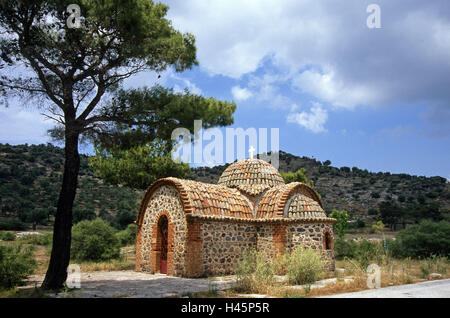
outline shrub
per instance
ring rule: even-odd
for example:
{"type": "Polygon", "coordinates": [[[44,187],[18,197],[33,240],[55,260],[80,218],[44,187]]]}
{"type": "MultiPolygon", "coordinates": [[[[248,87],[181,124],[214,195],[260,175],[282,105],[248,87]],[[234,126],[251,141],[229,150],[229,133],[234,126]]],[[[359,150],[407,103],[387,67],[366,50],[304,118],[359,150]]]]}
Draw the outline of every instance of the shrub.
{"type": "Polygon", "coordinates": [[[349,258],[353,258],[355,256],[355,252],[357,247],[357,243],[353,240],[347,240],[339,237],[335,240],[334,244],[334,248],[335,256],[338,259],[342,259],[345,257],[349,258]]]}
{"type": "Polygon", "coordinates": [[[375,199],[380,198],[380,194],[377,192],[372,192],[371,195],[372,198],[377,198],[375,199]]]}
{"type": "Polygon", "coordinates": [[[365,223],[363,220],[359,219],[357,219],[356,224],[357,228],[364,228],[366,224],[365,223]]]}
{"type": "Polygon", "coordinates": [[[429,275],[432,270],[433,266],[433,264],[431,260],[430,259],[426,259],[420,262],[421,279],[422,278],[424,279],[428,278],[429,275]]]}
{"type": "Polygon", "coordinates": [[[386,248],[390,256],[399,259],[406,257],[406,256],[401,243],[397,240],[390,239],[386,239],[386,248]]]}
{"type": "Polygon", "coordinates": [[[333,225],[334,231],[338,236],[342,238],[345,236],[347,225],[348,217],[348,213],[344,210],[340,211],[335,209],[333,209],[329,216],[330,218],[334,218],[338,221],[333,225]]]}
{"type": "Polygon", "coordinates": [[[323,272],[325,263],[322,261],[320,253],[310,248],[297,247],[290,253],[285,256],[285,260],[286,274],[289,282],[293,284],[305,284],[312,283],[319,279],[323,272]]]}
{"type": "Polygon", "coordinates": [[[285,183],[297,182],[301,182],[313,186],[312,182],[307,180],[306,173],[306,169],[304,168],[300,168],[302,169],[299,169],[295,172],[289,171],[291,172],[286,172],[280,171],[280,173],[284,179],[285,183]]]}
{"type": "Polygon", "coordinates": [[[346,258],[355,259],[364,270],[372,261],[376,261],[380,265],[387,260],[387,257],[393,257],[399,259],[404,258],[407,256],[404,252],[403,247],[399,241],[400,240],[386,239],[386,248],[384,248],[384,241],[374,242],[364,240],[360,242],[356,242],[353,240],[348,240],[337,238],[334,243],[335,259],[341,259],[346,258]]]}
{"type": "Polygon", "coordinates": [[[351,221],[347,222],[347,225],[348,229],[360,229],[365,227],[366,225],[364,221],[361,219],[359,218],[355,221],[351,221]]]}
{"type": "Polygon", "coordinates": [[[14,241],[15,239],[15,234],[12,232],[0,232],[0,240],[9,241],[14,241]]]}
{"type": "Polygon", "coordinates": [[[115,226],[116,228],[120,230],[125,228],[136,219],[136,214],[132,212],[131,213],[132,209],[127,208],[123,210],[119,210],[117,214],[114,216],[113,221],[111,224],[115,226]]]}
{"type": "Polygon", "coordinates": [[[36,245],[48,246],[52,244],[52,241],[53,237],[52,233],[44,233],[46,234],[34,235],[26,235],[21,238],[20,239],[20,240],[29,244],[36,245]]]}
{"type": "Polygon", "coordinates": [[[435,222],[426,220],[417,225],[413,225],[404,230],[400,231],[397,237],[400,242],[406,256],[417,258],[423,257],[421,258],[429,257],[432,255],[438,255],[446,257],[450,256],[450,222],[445,221],[435,222]]]}
{"type": "Polygon", "coordinates": [[[33,249],[31,247],[25,248],[21,246],[0,246],[0,288],[9,289],[22,284],[25,279],[35,271],[36,263],[32,256],[33,249]]]}
{"type": "Polygon", "coordinates": [[[18,230],[16,231],[26,230],[27,228],[26,224],[17,219],[0,219],[0,230],[5,230],[9,231],[18,230]]]}
{"type": "Polygon", "coordinates": [[[137,229],[137,225],[133,224],[129,224],[126,229],[116,233],[116,236],[119,241],[120,245],[123,246],[134,244],[136,241],[137,229]]]}
{"type": "Polygon", "coordinates": [[[274,281],[274,275],[276,271],[275,267],[268,255],[263,251],[258,251],[254,249],[250,249],[242,252],[242,257],[236,264],[235,270],[236,278],[236,290],[243,292],[253,292],[260,293],[258,292],[266,293],[267,291],[272,285],[274,281]]]}
{"type": "Polygon", "coordinates": [[[115,230],[106,222],[98,218],[92,221],[86,220],[77,223],[72,229],[72,236],[71,257],[76,260],[87,261],[103,261],[121,257],[120,256],[120,244],[115,234],[115,230]]]}
{"type": "Polygon", "coordinates": [[[380,252],[382,253],[380,249],[382,246],[378,243],[371,242],[366,240],[363,240],[357,244],[357,248],[356,248],[354,257],[358,262],[362,268],[362,269],[366,269],[371,262],[372,261],[377,258],[380,252]]]}
{"type": "Polygon", "coordinates": [[[96,218],[96,215],[92,209],[83,208],[77,205],[75,207],[74,205],[72,216],[73,224],[76,224],[84,220],[92,220],[96,218]]]}
{"type": "Polygon", "coordinates": [[[435,262],[436,270],[437,272],[442,274],[443,275],[447,274],[448,258],[444,257],[436,257],[434,261],[435,262]]]}

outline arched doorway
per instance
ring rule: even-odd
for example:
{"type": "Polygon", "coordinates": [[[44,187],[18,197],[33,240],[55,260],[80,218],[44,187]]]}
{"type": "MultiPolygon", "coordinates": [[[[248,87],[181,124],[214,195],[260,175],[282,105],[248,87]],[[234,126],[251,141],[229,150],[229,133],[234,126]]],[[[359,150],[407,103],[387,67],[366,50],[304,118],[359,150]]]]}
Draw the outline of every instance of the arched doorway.
{"type": "Polygon", "coordinates": [[[167,266],[168,244],[168,221],[167,216],[163,215],[159,218],[158,225],[158,234],[159,252],[160,250],[159,257],[159,265],[160,263],[159,269],[161,274],[167,274],[167,266]]]}

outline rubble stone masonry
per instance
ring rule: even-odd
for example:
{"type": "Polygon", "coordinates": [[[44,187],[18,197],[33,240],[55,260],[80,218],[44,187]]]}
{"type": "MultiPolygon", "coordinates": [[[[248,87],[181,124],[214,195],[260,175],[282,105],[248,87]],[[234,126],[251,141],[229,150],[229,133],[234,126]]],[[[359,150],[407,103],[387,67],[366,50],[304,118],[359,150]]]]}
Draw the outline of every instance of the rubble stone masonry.
{"type": "Polygon", "coordinates": [[[150,186],[145,195],[136,221],[138,228],[136,247],[136,271],[155,272],[166,270],[168,275],[191,277],[201,277],[233,273],[237,262],[242,256],[243,251],[252,248],[266,252],[272,259],[290,251],[297,246],[308,247],[320,251],[330,270],[334,270],[333,224],[336,220],[327,217],[317,194],[312,188],[307,185],[297,182],[285,184],[277,170],[268,164],[256,159],[246,159],[230,166],[223,174],[218,185],[214,185],[188,180],[169,178],[160,179],[150,186]]]}

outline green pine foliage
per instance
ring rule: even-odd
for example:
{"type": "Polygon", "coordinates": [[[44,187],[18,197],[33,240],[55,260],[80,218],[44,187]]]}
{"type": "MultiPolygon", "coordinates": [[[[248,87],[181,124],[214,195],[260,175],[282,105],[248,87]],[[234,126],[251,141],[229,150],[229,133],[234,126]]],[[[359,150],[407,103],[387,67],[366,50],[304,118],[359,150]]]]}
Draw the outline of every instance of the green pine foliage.
{"type": "Polygon", "coordinates": [[[116,148],[111,150],[107,150],[103,148],[97,147],[95,156],[90,158],[90,165],[98,174],[105,181],[113,185],[117,185],[121,184],[130,187],[143,190],[147,189],[153,182],[160,178],[167,177],[177,177],[184,178],[190,169],[188,164],[176,163],[171,159],[171,154],[166,152],[156,143],[150,143],[143,146],[136,146],[127,150],[116,148]]]}

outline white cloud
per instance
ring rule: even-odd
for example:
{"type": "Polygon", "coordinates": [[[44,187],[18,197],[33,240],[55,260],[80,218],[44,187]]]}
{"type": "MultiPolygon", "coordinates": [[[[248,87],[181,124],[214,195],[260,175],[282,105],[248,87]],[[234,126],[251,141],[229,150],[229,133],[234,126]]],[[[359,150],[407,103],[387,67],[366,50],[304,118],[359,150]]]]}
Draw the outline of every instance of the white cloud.
{"type": "MultiPolygon", "coordinates": [[[[411,0],[406,7],[399,2],[387,0],[378,0],[382,13],[382,29],[370,29],[366,27],[367,5],[366,1],[350,0],[342,3],[328,0],[285,0],[281,2],[274,0],[248,0],[206,1],[200,0],[180,1],[166,0],[170,7],[168,17],[177,29],[195,34],[200,68],[212,75],[221,75],[233,78],[242,78],[257,71],[267,60],[271,60],[276,74],[283,70],[288,70],[289,81],[304,92],[321,101],[330,103],[336,107],[354,108],[360,105],[387,105],[393,103],[415,102],[423,100],[449,101],[450,93],[446,83],[450,82],[449,58],[450,36],[450,8],[447,4],[448,0],[434,1],[411,0]],[[317,67],[321,72],[311,70],[311,66],[317,67]]],[[[282,78],[260,87],[266,95],[280,96],[275,86],[283,82],[282,78]]],[[[253,88],[254,96],[259,95],[253,88]]]]}
{"type": "Polygon", "coordinates": [[[133,89],[140,88],[144,86],[151,87],[157,84],[162,86],[166,86],[168,79],[171,78],[174,72],[170,69],[159,73],[152,71],[146,71],[140,72],[128,78],[124,82],[124,87],[128,89],[133,89]]]}
{"type": "Polygon", "coordinates": [[[231,90],[231,92],[234,98],[239,101],[244,101],[248,99],[253,96],[253,94],[250,90],[246,88],[242,88],[239,86],[233,86],[231,90]]]}
{"type": "Polygon", "coordinates": [[[294,112],[298,110],[299,106],[298,104],[294,103],[293,103],[290,108],[290,112],[294,112]]]}
{"type": "Polygon", "coordinates": [[[353,108],[359,105],[366,105],[378,101],[376,92],[364,86],[345,82],[336,78],[334,71],[322,74],[320,72],[313,70],[308,70],[303,72],[293,79],[292,84],[294,87],[305,93],[307,93],[323,101],[328,102],[334,106],[338,107],[353,108]]]}
{"type": "Polygon", "coordinates": [[[46,132],[51,128],[55,125],[51,120],[47,120],[35,110],[26,110],[17,106],[11,106],[7,108],[0,106],[0,143],[21,144],[25,143],[34,144],[46,143],[50,141],[49,137],[46,132]]]}
{"type": "Polygon", "coordinates": [[[256,101],[265,105],[270,108],[276,109],[287,110],[293,107],[294,103],[291,99],[280,92],[280,85],[287,82],[289,78],[285,73],[275,74],[266,73],[260,76],[251,75],[248,81],[248,85],[251,90],[254,97],[256,101]]]}
{"type": "Polygon", "coordinates": [[[173,88],[175,93],[184,92],[185,88],[187,88],[191,94],[201,95],[203,94],[202,90],[198,87],[197,88],[196,84],[187,79],[176,76],[172,76],[173,79],[181,82],[179,86],[179,84],[175,84],[173,88]]]}
{"type": "Polygon", "coordinates": [[[287,118],[287,122],[291,123],[295,123],[314,133],[326,132],[327,130],[323,127],[328,118],[328,114],[326,110],[322,108],[322,105],[318,103],[313,103],[309,113],[304,111],[300,113],[293,113],[289,114],[287,118]]]}

